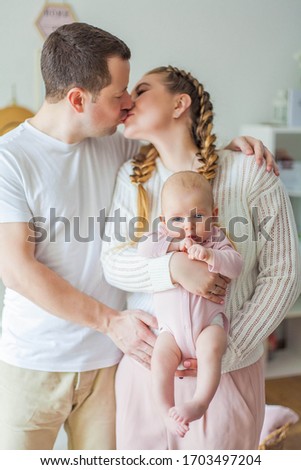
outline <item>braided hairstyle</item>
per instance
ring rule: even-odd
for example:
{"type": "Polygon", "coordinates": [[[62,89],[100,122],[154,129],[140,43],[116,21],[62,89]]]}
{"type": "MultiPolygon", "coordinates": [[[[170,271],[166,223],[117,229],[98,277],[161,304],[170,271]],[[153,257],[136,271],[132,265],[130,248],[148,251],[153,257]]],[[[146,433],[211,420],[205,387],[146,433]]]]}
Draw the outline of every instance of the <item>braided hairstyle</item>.
{"type": "MultiPolygon", "coordinates": [[[[191,122],[191,135],[198,149],[196,156],[198,160],[201,164],[197,171],[211,182],[215,178],[217,165],[218,156],[215,149],[215,144],[216,136],[212,133],[213,123],[213,107],[211,102],[209,93],[205,91],[203,85],[189,73],[169,65],[168,67],[159,67],[150,71],[147,75],[154,74],[160,74],[164,75],[163,82],[167,89],[171,94],[184,93],[188,94],[191,98],[190,114],[191,122]]],[[[149,205],[148,196],[143,184],[150,178],[155,167],[155,161],[159,154],[155,147],[151,144],[139,148],[139,153],[132,158],[133,173],[130,177],[132,183],[137,185],[138,189],[138,216],[148,220],[149,210],[149,205]]]]}

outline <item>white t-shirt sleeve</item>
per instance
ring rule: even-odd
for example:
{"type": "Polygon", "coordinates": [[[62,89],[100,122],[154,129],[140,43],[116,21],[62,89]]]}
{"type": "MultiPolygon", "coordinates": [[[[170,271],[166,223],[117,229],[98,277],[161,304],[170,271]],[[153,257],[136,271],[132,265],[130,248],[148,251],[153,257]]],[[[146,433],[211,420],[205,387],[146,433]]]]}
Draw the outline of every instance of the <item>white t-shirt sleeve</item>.
{"type": "Polygon", "coordinates": [[[114,134],[114,140],[116,143],[118,151],[123,158],[122,159],[124,163],[128,160],[133,158],[139,151],[141,144],[138,140],[134,140],[125,138],[123,134],[119,131],[114,134]]]}
{"type": "Polygon", "coordinates": [[[7,151],[0,150],[0,223],[9,222],[28,222],[32,219],[33,215],[27,202],[24,187],[24,183],[18,166],[13,157],[7,151]]]}

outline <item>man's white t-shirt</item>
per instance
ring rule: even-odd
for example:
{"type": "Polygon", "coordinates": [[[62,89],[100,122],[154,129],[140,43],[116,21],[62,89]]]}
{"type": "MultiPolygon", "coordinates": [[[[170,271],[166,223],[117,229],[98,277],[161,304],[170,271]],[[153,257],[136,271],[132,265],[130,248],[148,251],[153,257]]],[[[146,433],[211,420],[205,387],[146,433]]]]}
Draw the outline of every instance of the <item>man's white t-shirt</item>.
{"type": "MultiPolygon", "coordinates": [[[[123,162],[137,153],[138,143],[126,139],[119,133],[107,137],[86,139],[77,144],[66,144],[38,131],[26,121],[17,128],[0,138],[0,223],[36,221],[36,259],[50,268],[79,290],[113,308],[122,309],[125,303],[124,293],[108,284],[104,278],[100,257],[106,215],[108,215],[118,169],[123,162]]],[[[121,353],[108,337],[96,331],[62,319],[49,313],[11,289],[6,289],[3,312],[2,335],[0,342],[0,359],[10,364],[25,368],[49,371],[82,371],[111,366],[119,361],[121,353]]]]}

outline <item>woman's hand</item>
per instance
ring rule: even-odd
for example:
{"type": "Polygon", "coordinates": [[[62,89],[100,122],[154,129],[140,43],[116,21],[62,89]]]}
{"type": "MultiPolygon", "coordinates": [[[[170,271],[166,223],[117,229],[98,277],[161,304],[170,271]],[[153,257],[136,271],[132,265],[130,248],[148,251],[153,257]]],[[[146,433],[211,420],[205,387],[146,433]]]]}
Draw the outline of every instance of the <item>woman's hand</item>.
{"type": "Polygon", "coordinates": [[[180,378],[189,377],[196,377],[197,375],[197,360],[195,359],[188,359],[183,361],[183,365],[186,369],[176,371],[175,376],[180,378]]]}
{"type": "Polygon", "coordinates": [[[208,272],[208,266],[205,262],[189,260],[187,254],[182,252],[175,252],[172,256],[170,262],[170,273],[173,282],[179,284],[188,291],[196,295],[199,295],[209,300],[219,304],[223,304],[227,286],[230,281],[228,278],[221,276],[217,273],[208,272]]]}
{"type": "Polygon", "coordinates": [[[241,136],[233,139],[225,148],[226,149],[236,151],[240,151],[246,155],[249,156],[255,155],[256,162],[260,167],[263,163],[265,159],[266,162],[266,168],[268,172],[274,171],[275,175],[279,177],[279,170],[278,166],[275,161],[273,154],[264,146],[263,142],[250,136],[241,136]]]}

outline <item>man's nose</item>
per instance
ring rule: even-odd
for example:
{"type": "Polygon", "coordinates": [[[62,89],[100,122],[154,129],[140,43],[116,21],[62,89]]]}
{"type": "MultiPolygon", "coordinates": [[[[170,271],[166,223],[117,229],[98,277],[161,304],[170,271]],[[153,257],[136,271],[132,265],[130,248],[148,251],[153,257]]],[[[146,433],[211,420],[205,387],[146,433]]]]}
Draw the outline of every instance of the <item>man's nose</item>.
{"type": "Polygon", "coordinates": [[[131,110],[134,105],[131,95],[126,91],[124,96],[123,103],[123,109],[131,110]]]}

